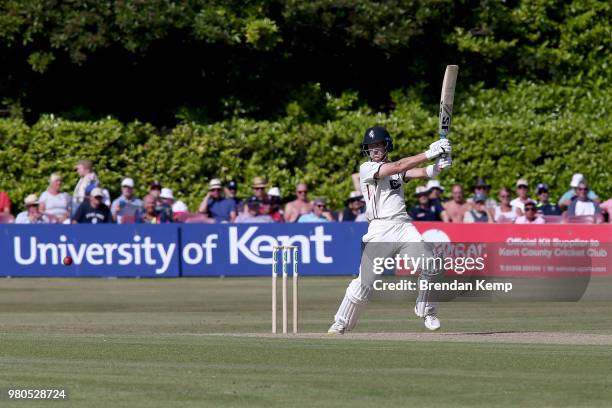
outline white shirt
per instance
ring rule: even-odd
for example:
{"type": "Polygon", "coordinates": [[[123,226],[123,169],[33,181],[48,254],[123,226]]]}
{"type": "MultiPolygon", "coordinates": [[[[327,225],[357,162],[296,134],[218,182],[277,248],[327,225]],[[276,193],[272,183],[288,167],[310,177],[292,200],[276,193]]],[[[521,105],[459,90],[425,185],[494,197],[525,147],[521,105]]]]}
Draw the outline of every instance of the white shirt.
{"type": "Polygon", "coordinates": [[[594,203],[590,201],[581,201],[577,200],[576,202],[575,209],[575,215],[578,216],[590,216],[595,215],[596,212],[594,203]]]}
{"type": "Polygon", "coordinates": [[[45,212],[56,216],[60,216],[66,214],[66,213],[70,214],[71,202],[71,198],[69,194],[65,193],[59,193],[54,195],[47,191],[44,191],[41,195],[39,200],[41,203],[45,203],[45,212]]]}
{"type": "Polygon", "coordinates": [[[537,216],[536,217],[533,221],[529,221],[525,215],[518,217],[515,222],[517,224],[545,224],[545,221],[543,217],[537,216]]]}
{"type": "Polygon", "coordinates": [[[514,198],[516,199],[511,200],[510,205],[515,208],[520,208],[524,213],[524,204],[527,202],[532,201],[532,200],[528,198],[524,203],[520,198],[521,197],[514,198]]]}
{"type": "Polygon", "coordinates": [[[516,209],[517,208],[513,206],[510,211],[506,212],[502,212],[500,205],[495,208],[494,220],[499,223],[502,219],[503,219],[508,222],[515,222],[516,218],[518,217],[516,209]]]}
{"type": "Polygon", "coordinates": [[[384,163],[369,161],[364,163],[360,167],[360,179],[361,189],[366,205],[366,217],[369,222],[375,219],[408,219],[404,198],[403,182],[403,178],[401,174],[386,176],[375,180],[374,176],[379,170],[384,163]]]}

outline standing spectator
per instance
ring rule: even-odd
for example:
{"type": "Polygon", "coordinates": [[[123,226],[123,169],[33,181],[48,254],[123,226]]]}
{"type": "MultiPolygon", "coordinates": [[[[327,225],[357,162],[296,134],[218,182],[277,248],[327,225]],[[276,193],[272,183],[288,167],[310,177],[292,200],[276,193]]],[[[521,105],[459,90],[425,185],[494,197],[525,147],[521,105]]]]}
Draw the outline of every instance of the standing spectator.
{"type": "Polygon", "coordinates": [[[441,214],[437,206],[430,202],[429,196],[429,192],[426,186],[418,186],[416,189],[415,196],[417,197],[418,203],[411,209],[410,214],[413,221],[442,221],[441,214]]]}
{"type": "Polygon", "coordinates": [[[326,202],[324,198],[316,198],[313,202],[312,211],[309,213],[300,216],[297,222],[299,223],[322,222],[330,222],[334,221],[332,217],[330,212],[326,208],[326,202]]]}
{"type": "Polygon", "coordinates": [[[61,192],[62,178],[58,173],[54,173],[50,176],[48,189],[42,193],[39,200],[39,208],[40,212],[48,216],[51,222],[56,223],[60,223],[69,222],[71,212],[72,200],[70,195],[64,192],[61,192]]]}
{"type": "Polygon", "coordinates": [[[511,205],[511,193],[510,189],[506,187],[502,187],[499,191],[498,197],[500,201],[500,205],[495,208],[494,218],[495,222],[500,223],[514,223],[517,217],[521,216],[523,213],[521,209],[511,205]]]}
{"type": "Polygon", "coordinates": [[[119,224],[126,223],[133,223],[138,215],[143,211],[143,201],[133,195],[134,185],[134,181],[130,178],[124,178],[121,184],[121,196],[114,200],[111,205],[111,212],[113,220],[119,224]]]}
{"type": "Polygon", "coordinates": [[[262,214],[267,214],[271,216],[275,222],[284,222],[284,215],[281,209],[281,198],[280,189],[277,187],[273,187],[268,190],[267,195],[267,199],[264,200],[261,207],[262,214]]]}
{"type": "Polygon", "coordinates": [[[156,180],[150,184],[148,194],[152,196],[155,200],[157,202],[161,194],[162,186],[160,182],[156,180]]]}
{"type": "Polygon", "coordinates": [[[443,206],[442,194],[444,190],[439,181],[439,180],[432,179],[427,182],[426,188],[429,196],[429,200],[430,204],[436,207],[436,212],[440,215],[442,222],[450,222],[449,217],[443,206]]]}
{"type": "Polygon", "coordinates": [[[18,214],[15,220],[15,224],[39,224],[47,222],[47,217],[39,211],[39,202],[36,194],[30,194],[25,198],[24,202],[26,210],[18,214]]]}
{"type": "Polygon", "coordinates": [[[463,188],[461,184],[453,184],[451,191],[452,195],[452,200],[444,203],[443,206],[448,215],[451,222],[459,223],[463,222],[463,218],[465,213],[470,210],[471,205],[465,201],[464,196],[464,192],[463,188]]]}
{"type": "Polygon", "coordinates": [[[240,212],[244,210],[244,202],[237,197],[237,192],[238,188],[237,184],[234,180],[230,180],[225,186],[224,190],[226,199],[234,201],[237,211],[240,212]]]}
{"type": "Polygon", "coordinates": [[[79,180],[74,190],[72,198],[73,200],[72,207],[72,211],[76,212],[81,203],[85,202],[86,195],[85,191],[88,186],[92,185],[96,186],[99,184],[99,180],[93,169],[93,163],[89,160],[80,160],[75,167],[76,171],[79,176],[79,180]]]}
{"type": "Polygon", "coordinates": [[[537,211],[543,215],[548,216],[557,216],[562,214],[560,207],[556,204],[550,202],[550,198],[549,189],[547,185],[543,183],[537,184],[537,190],[536,192],[539,200],[537,204],[537,211]]]}
{"type": "Polygon", "coordinates": [[[575,189],[576,193],[576,198],[572,200],[567,210],[566,215],[570,217],[581,216],[592,216],[595,223],[602,223],[602,218],[601,209],[597,203],[589,198],[588,197],[589,188],[584,180],[582,180],[575,189]]]}
{"type": "MultiPolygon", "coordinates": [[[[480,193],[487,195],[486,207],[493,210],[497,207],[497,203],[495,199],[489,196],[490,191],[490,187],[483,178],[478,178],[472,189],[475,196],[480,193]]],[[[471,204],[474,204],[473,199],[471,196],[467,201],[471,204]]]]}
{"type": "Polygon", "coordinates": [[[534,201],[529,197],[529,189],[528,182],[524,179],[519,179],[516,184],[516,190],[518,197],[512,200],[510,203],[512,206],[518,208],[523,212],[525,203],[534,201]]]}
{"type": "Polygon", "coordinates": [[[517,217],[515,224],[544,224],[545,222],[543,217],[537,215],[537,208],[535,202],[529,202],[524,204],[524,215],[517,217]]]}
{"type": "Polygon", "coordinates": [[[103,191],[98,187],[96,187],[91,190],[87,199],[80,204],[72,220],[72,224],[81,223],[87,223],[91,224],[104,223],[112,223],[112,216],[109,207],[103,203],[103,191]]]}
{"type": "Polygon", "coordinates": [[[495,223],[492,209],[486,207],[487,198],[486,194],[481,192],[476,194],[473,198],[473,208],[465,213],[463,221],[465,223],[495,223]]]}
{"type": "Polygon", "coordinates": [[[287,222],[296,222],[298,218],[303,215],[311,212],[313,208],[313,204],[308,199],[308,186],[304,183],[299,183],[296,187],[296,200],[289,202],[285,207],[285,218],[287,222]]]}
{"type": "MultiPolygon", "coordinates": [[[[570,189],[562,195],[559,201],[559,205],[562,210],[566,209],[571,205],[572,201],[577,195],[576,189],[581,182],[588,184],[586,178],[580,173],[575,173],[572,177],[570,184],[570,189]]],[[[601,201],[597,194],[593,191],[589,189],[587,198],[594,202],[598,204],[601,201]]]]}
{"type": "Polygon", "coordinates": [[[5,191],[0,191],[0,213],[10,215],[11,211],[11,206],[12,204],[10,199],[8,195],[5,191]]]}
{"type": "Polygon", "coordinates": [[[365,204],[362,193],[359,191],[352,191],[349,196],[348,200],[346,202],[346,208],[339,214],[338,221],[342,222],[346,222],[355,221],[358,216],[363,213],[363,209],[365,204]]]}
{"type": "Polygon", "coordinates": [[[234,222],[239,223],[272,223],[275,221],[268,215],[260,213],[260,203],[257,198],[251,197],[246,204],[246,210],[239,214],[234,222]]]}
{"type": "Polygon", "coordinates": [[[199,212],[205,215],[213,222],[234,222],[237,215],[237,211],[235,201],[224,198],[221,193],[222,187],[222,182],[218,179],[212,179],[209,184],[208,192],[199,207],[199,212]]]}
{"type": "Polygon", "coordinates": [[[167,212],[158,212],[156,209],[156,197],[151,194],[147,194],[143,199],[143,212],[139,214],[136,220],[137,223],[155,224],[159,224],[168,223],[172,222],[172,218],[169,218],[167,212]]]}

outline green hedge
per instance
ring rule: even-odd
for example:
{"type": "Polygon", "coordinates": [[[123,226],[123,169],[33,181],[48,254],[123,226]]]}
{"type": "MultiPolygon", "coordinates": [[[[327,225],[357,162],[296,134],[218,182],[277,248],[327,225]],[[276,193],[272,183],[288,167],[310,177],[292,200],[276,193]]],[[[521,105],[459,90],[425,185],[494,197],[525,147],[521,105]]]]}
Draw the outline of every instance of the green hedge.
{"type": "MultiPolygon", "coordinates": [[[[364,108],[346,111],[339,105],[335,120],[323,124],[301,123],[293,117],[274,122],[237,119],[208,125],[184,124],[163,135],[150,125],[136,122],[123,124],[111,118],[95,122],[73,122],[46,115],[31,127],[18,120],[0,119],[0,189],[8,191],[19,210],[26,194],[45,190],[50,173],[58,171],[65,175],[66,189],[70,193],[77,180],[73,167],[77,160],[87,158],[94,161],[98,175],[114,197],[118,196],[120,180],[127,175],[137,182],[137,193],[143,195],[150,180],[158,179],[194,210],[204,195],[210,178],[237,179],[242,197],[250,194],[249,182],[255,175],[264,175],[287,196],[292,194],[296,182],[303,180],[309,183],[314,196],[328,196],[334,208],[341,208],[352,187],[351,175],[363,160],[359,145],[365,128],[376,123],[386,125],[395,139],[396,149],[392,156],[411,155],[422,151],[437,138],[437,114],[435,106],[424,106],[398,91],[394,96],[398,107],[390,115],[374,114],[364,108]]],[[[525,82],[513,85],[506,91],[475,88],[469,91],[458,89],[452,135],[455,151],[453,169],[440,177],[444,186],[457,181],[470,186],[477,176],[485,176],[495,189],[501,185],[512,186],[517,178],[525,176],[534,187],[537,182],[548,182],[555,198],[567,189],[572,173],[580,171],[587,176],[593,189],[606,198],[612,196],[612,185],[609,168],[612,146],[608,123],[612,101],[612,89],[599,83],[561,86],[525,82]]],[[[409,185],[410,192],[417,185],[416,181],[409,185]]]]}

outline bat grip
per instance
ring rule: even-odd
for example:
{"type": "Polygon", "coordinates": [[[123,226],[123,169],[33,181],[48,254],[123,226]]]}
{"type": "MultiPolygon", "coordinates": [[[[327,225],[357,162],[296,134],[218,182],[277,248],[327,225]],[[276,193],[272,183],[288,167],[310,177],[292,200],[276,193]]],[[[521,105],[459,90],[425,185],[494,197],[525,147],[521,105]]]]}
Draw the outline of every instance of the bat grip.
{"type": "MultiPolygon", "coordinates": [[[[447,139],[447,135],[443,133],[440,133],[440,139],[447,139]]],[[[446,158],[449,156],[448,153],[444,153],[440,155],[440,157],[445,159],[446,158]]]]}

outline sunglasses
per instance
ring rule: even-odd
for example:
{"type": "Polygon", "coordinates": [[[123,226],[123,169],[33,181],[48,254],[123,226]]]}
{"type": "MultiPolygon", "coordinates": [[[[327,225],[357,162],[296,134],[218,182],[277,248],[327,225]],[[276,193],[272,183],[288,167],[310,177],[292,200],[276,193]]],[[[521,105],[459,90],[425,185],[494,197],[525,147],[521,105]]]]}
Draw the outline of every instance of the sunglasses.
{"type": "Polygon", "coordinates": [[[577,191],[588,191],[588,188],[576,188],[577,191]]]}
{"type": "Polygon", "coordinates": [[[304,194],[308,193],[308,191],[297,191],[297,194],[304,194]]]}
{"type": "Polygon", "coordinates": [[[526,189],[529,187],[522,185],[521,185],[516,188],[520,189],[526,189]]]}
{"type": "Polygon", "coordinates": [[[510,198],[510,195],[500,195],[500,198],[510,198]]]}
{"type": "Polygon", "coordinates": [[[262,187],[255,187],[252,189],[257,190],[263,190],[266,188],[262,187]]]}
{"type": "Polygon", "coordinates": [[[525,211],[527,212],[528,211],[536,211],[535,207],[525,207],[525,211]]]}
{"type": "Polygon", "coordinates": [[[317,204],[316,207],[320,208],[324,208],[326,206],[322,204],[317,204]]]}
{"type": "Polygon", "coordinates": [[[221,189],[219,188],[214,188],[212,189],[208,190],[210,191],[221,191],[221,189]]]}

